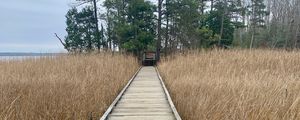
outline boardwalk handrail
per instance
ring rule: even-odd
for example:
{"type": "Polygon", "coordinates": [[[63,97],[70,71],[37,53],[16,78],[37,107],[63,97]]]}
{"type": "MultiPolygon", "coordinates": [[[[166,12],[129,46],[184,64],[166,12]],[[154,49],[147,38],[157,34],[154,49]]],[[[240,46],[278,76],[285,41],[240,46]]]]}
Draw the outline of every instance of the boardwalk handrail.
{"type": "Polygon", "coordinates": [[[165,93],[167,97],[169,104],[176,119],[177,120],[182,120],[178,112],[177,111],[176,107],[175,107],[174,103],[173,103],[169,93],[163,81],[161,76],[160,75],[159,71],[157,67],[155,67],[157,75],[163,87],[165,93]]]}
{"type": "Polygon", "coordinates": [[[116,105],[126,90],[130,85],[137,75],[141,69],[142,68],[141,66],[133,76],[122,90],[115,99],[112,103],[108,108],[105,113],[104,113],[100,119],[101,120],[106,120],[108,116],[112,111],[113,109],[116,105]]]}

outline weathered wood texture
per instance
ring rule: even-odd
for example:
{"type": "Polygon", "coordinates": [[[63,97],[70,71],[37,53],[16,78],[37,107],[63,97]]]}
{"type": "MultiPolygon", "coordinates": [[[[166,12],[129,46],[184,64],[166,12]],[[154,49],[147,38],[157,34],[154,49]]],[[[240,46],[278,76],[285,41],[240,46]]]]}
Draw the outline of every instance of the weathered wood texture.
{"type": "Polygon", "coordinates": [[[176,118],[168,100],[168,98],[164,90],[163,85],[158,76],[154,67],[143,67],[132,81],[128,88],[124,92],[119,100],[110,113],[105,119],[112,120],[176,120],[176,118]]]}

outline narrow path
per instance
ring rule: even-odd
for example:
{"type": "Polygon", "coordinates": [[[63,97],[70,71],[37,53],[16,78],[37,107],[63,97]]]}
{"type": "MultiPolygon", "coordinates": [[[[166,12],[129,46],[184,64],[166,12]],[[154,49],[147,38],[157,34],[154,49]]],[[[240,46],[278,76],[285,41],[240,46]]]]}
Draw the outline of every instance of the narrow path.
{"type": "Polygon", "coordinates": [[[180,119],[175,107],[170,107],[174,105],[170,102],[170,98],[164,86],[164,85],[156,71],[155,67],[143,67],[132,80],[124,89],[120,94],[119,100],[117,97],[115,104],[113,103],[106,113],[102,116],[101,120],[106,120],[104,119],[111,120],[173,120],[180,119]]]}

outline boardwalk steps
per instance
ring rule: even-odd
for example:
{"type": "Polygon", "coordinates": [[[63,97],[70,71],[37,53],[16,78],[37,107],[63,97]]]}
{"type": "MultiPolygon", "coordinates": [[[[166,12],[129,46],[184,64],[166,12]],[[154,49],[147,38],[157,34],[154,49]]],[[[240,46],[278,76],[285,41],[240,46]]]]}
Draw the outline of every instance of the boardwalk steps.
{"type": "Polygon", "coordinates": [[[142,67],[134,76],[124,88],[104,114],[100,120],[181,120],[181,119],[176,110],[171,99],[167,90],[160,76],[155,67],[142,67]]]}

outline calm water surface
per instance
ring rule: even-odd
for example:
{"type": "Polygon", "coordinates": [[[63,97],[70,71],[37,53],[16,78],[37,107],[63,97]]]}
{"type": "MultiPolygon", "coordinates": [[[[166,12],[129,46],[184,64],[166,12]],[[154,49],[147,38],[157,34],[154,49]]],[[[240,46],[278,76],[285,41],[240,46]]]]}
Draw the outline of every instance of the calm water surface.
{"type": "Polygon", "coordinates": [[[43,53],[0,53],[0,60],[2,61],[13,60],[17,60],[32,59],[37,59],[45,57],[55,57],[63,54],[51,53],[52,54],[48,53],[47,54],[43,53]]]}

